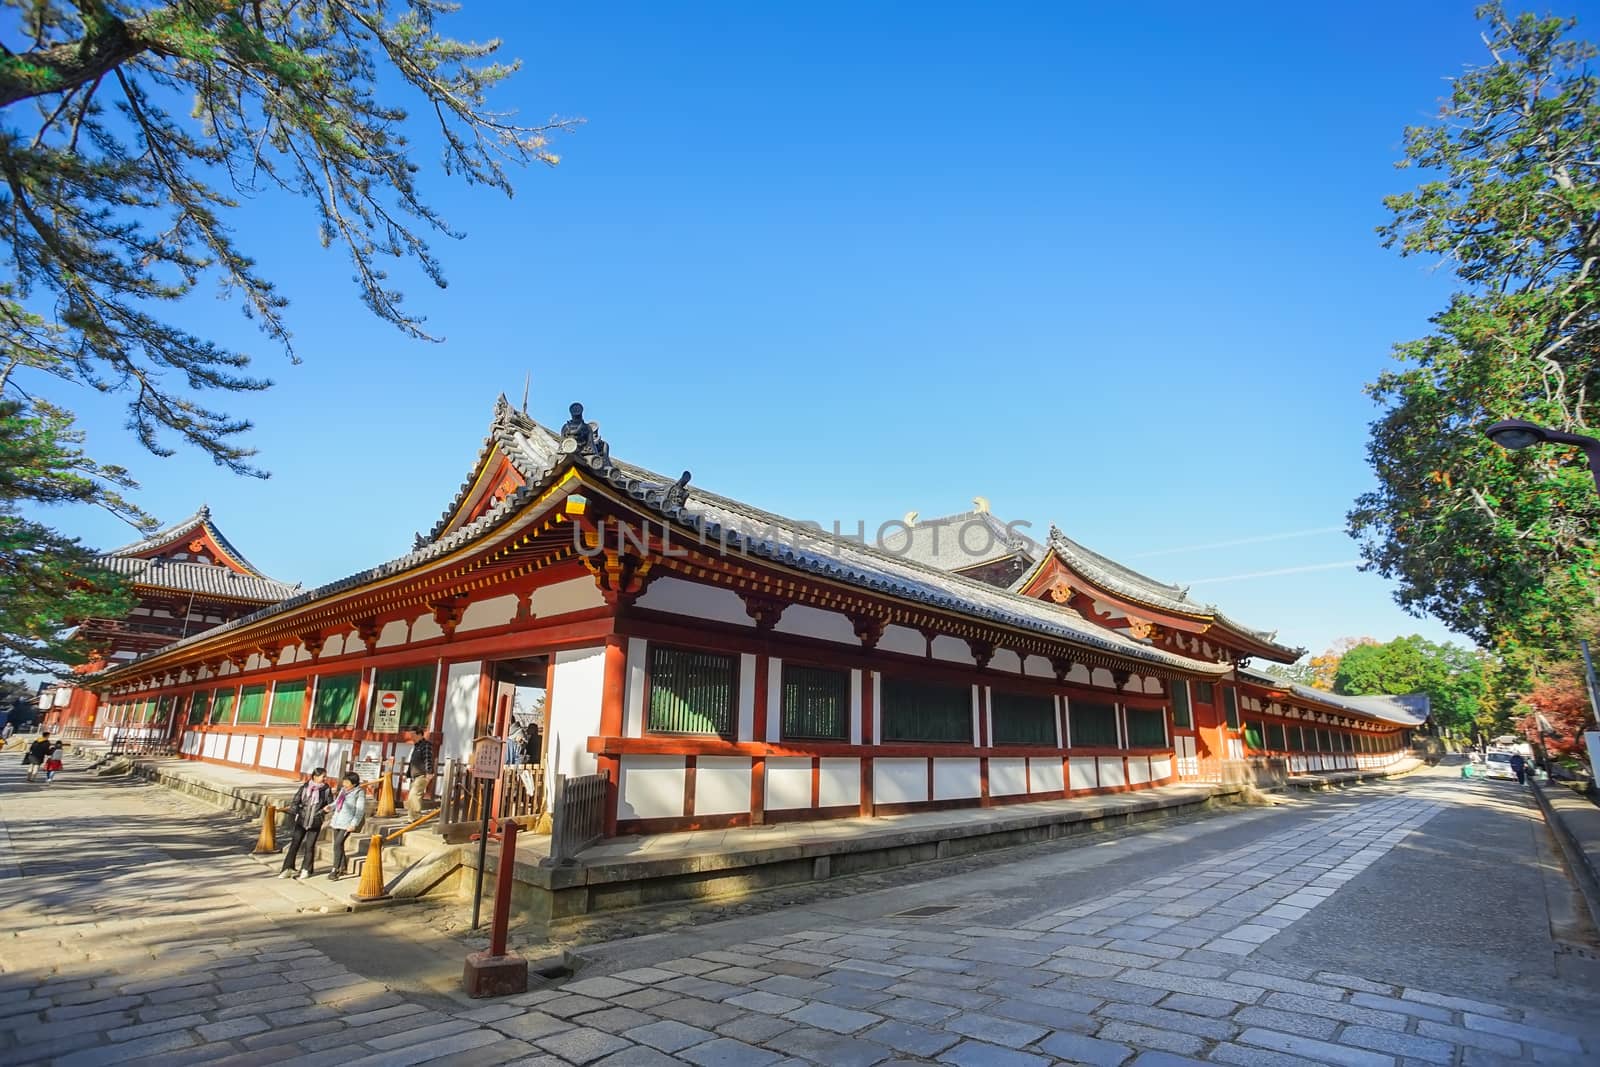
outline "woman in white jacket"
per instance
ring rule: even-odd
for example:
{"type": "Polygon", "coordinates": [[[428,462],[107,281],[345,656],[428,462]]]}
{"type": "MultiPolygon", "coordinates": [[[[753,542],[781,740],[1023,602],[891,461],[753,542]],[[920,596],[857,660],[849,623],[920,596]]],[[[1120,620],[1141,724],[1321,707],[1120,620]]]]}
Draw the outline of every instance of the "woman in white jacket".
{"type": "Polygon", "coordinates": [[[350,835],[359,831],[365,819],[367,801],[365,791],[361,788],[359,775],[348,771],[341,780],[339,792],[330,805],[333,834],[333,868],[329,876],[331,881],[336,881],[347,874],[346,841],[350,835]]]}

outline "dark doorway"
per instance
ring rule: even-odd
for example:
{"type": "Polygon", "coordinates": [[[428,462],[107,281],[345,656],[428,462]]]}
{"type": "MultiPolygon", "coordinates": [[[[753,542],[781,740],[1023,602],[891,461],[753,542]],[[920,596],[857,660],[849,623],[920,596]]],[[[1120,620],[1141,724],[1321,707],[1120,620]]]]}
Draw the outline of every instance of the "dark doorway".
{"type": "Polygon", "coordinates": [[[493,665],[493,697],[487,710],[489,721],[479,723],[480,732],[491,732],[508,740],[507,762],[541,763],[549,666],[549,657],[540,655],[500,661],[493,665]]]}

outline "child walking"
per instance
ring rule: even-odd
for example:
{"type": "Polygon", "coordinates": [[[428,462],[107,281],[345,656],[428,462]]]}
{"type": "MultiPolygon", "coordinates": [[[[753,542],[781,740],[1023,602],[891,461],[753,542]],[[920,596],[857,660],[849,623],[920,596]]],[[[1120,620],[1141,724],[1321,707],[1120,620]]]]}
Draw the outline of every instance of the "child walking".
{"type": "Polygon", "coordinates": [[[49,751],[44,764],[47,784],[53,782],[57,773],[63,769],[63,755],[64,747],[63,743],[58,741],[49,751]]]}

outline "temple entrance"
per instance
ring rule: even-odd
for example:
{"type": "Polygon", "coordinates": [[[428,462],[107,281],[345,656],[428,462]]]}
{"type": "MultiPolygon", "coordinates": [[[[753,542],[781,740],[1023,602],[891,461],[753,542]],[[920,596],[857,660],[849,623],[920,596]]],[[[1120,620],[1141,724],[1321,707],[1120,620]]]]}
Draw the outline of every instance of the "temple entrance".
{"type": "Polygon", "coordinates": [[[549,656],[539,655],[494,662],[491,666],[491,698],[483,708],[478,726],[480,734],[490,733],[507,739],[506,764],[542,763],[549,664],[549,656]]]}

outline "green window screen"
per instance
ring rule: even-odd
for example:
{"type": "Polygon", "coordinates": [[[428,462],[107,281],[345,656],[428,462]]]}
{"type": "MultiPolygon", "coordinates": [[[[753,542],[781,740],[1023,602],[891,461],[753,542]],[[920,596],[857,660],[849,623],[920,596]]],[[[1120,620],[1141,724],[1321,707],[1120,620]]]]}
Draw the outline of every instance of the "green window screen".
{"type": "Polygon", "coordinates": [[[1046,695],[991,691],[991,704],[992,744],[1022,744],[1055,746],[1057,742],[1055,699],[1046,695]]]}
{"type": "Polygon", "coordinates": [[[244,686],[241,691],[237,716],[235,720],[237,724],[257,724],[262,723],[265,700],[265,686],[261,685],[244,686]]]}
{"type": "Polygon", "coordinates": [[[140,718],[141,722],[149,722],[154,719],[158,701],[154,698],[149,698],[144,701],[141,709],[140,718]]]}
{"type": "Polygon", "coordinates": [[[1352,736],[1346,732],[1340,735],[1342,749],[1346,752],[1353,752],[1352,736]]]}
{"type": "Polygon", "coordinates": [[[1240,729],[1240,721],[1236,691],[1230,687],[1223,689],[1225,719],[1229,729],[1240,729]]]}
{"type": "Polygon", "coordinates": [[[304,679],[276,683],[269,715],[269,724],[274,726],[299,725],[303,717],[306,683],[304,679]]]}
{"type": "Polygon", "coordinates": [[[1166,747],[1165,712],[1160,710],[1127,708],[1125,713],[1128,735],[1128,748],[1157,748],[1166,747]]]}
{"type": "Polygon", "coordinates": [[[1304,745],[1301,728],[1297,726],[1292,726],[1287,728],[1286,735],[1286,742],[1290,751],[1300,752],[1304,751],[1304,745]]]}
{"type": "Polygon", "coordinates": [[[231,687],[226,689],[217,689],[211,712],[211,723],[216,724],[225,724],[231,722],[236,699],[237,691],[231,687]]]}
{"type": "Polygon", "coordinates": [[[847,671],[785,663],[782,670],[782,734],[783,738],[843,740],[848,736],[849,714],[849,675],[847,671]]]}
{"type": "Polygon", "coordinates": [[[1266,746],[1268,750],[1281,752],[1287,750],[1284,726],[1280,724],[1268,723],[1265,727],[1266,746]]]}
{"type": "Polygon", "coordinates": [[[1258,751],[1264,749],[1264,737],[1262,724],[1258,722],[1246,721],[1243,727],[1245,744],[1248,749],[1258,751]]]}
{"type": "Polygon", "coordinates": [[[1118,734],[1116,722],[1116,710],[1113,705],[1073,701],[1069,699],[1068,712],[1070,743],[1072,747],[1100,746],[1105,747],[1118,747],[1118,734]]]}
{"type": "Polygon", "coordinates": [[[1211,704],[1215,702],[1214,684],[1210,682],[1194,682],[1193,687],[1193,695],[1195,703],[1211,704]]]}
{"type": "Polygon", "coordinates": [[[322,677],[317,680],[312,715],[312,727],[340,727],[347,728],[353,726],[360,679],[360,673],[322,677]]]}
{"type": "Polygon", "coordinates": [[[1184,729],[1193,729],[1193,723],[1192,714],[1187,683],[1180,680],[1170,683],[1173,705],[1172,713],[1175,726],[1184,729]]]}
{"type": "Polygon", "coordinates": [[[652,645],[650,657],[650,687],[648,709],[648,728],[651,732],[731,736],[737,667],[735,657],[730,655],[652,645]]]}
{"type": "Polygon", "coordinates": [[[966,686],[913,680],[901,677],[883,676],[880,690],[882,705],[880,719],[884,741],[964,742],[973,743],[972,702],[971,689],[966,686]]]}
{"type": "Polygon", "coordinates": [[[1325,752],[1332,752],[1331,733],[1325,729],[1317,729],[1317,745],[1318,751],[1325,752]]]}
{"type": "Polygon", "coordinates": [[[194,724],[204,722],[209,709],[211,693],[207,690],[198,690],[192,696],[188,717],[188,724],[194,724]]]}
{"type": "Polygon", "coordinates": [[[437,670],[433,663],[419,666],[376,671],[373,683],[374,692],[382,690],[398,690],[402,693],[400,724],[401,728],[426,730],[432,720],[434,687],[437,670]]]}

